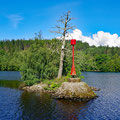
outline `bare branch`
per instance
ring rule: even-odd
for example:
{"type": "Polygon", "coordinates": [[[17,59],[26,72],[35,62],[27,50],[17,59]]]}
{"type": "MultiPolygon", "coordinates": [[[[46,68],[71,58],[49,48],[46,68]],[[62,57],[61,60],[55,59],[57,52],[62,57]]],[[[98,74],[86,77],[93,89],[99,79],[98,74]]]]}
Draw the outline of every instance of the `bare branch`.
{"type": "Polygon", "coordinates": [[[70,26],[72,27],[69,27],[65,30],[69,31],[67,30],[72,30],[76,27],[74,26],[70,26]]]}
{"type": "Polygon", "coordinates": [[[55,28],[63,30],[65,29],[57,25],[55,25],[55,28]]]}
{"type": "Polygon", "coordinates": [[[52,31],[50,30],[51,33],[60,34],[62,34],[62,32],[58,31],[52,31]]]}
{"type": "Polygon", "coordinates": [[[58,22],[62,22],[60,23],[65,24],[65,22],[63,18],[59,20],[56,21],[58,22]]]}

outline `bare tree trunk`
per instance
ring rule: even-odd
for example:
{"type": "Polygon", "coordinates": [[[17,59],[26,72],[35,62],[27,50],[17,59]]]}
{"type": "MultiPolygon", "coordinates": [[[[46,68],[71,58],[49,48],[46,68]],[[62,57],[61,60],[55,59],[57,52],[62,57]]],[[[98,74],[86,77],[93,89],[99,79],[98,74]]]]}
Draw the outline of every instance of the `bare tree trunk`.
{"type": "Polygon", "coordinates": [[[65,36],[63,39],[63,42],[61,50],[60,62],[59,67],[58,75],[58,79],[62,77],[63,67],[64,59],[65,53],[64,49],[65,51],[64,47],[65,49],[65,36]]]}
{"type": "Polygon", "coordinates": [[[67,12],[67,13],[62,16],[61,17],[60,21],[59,19],[58,22],[62,23],[63,27],[58,25],[55,26],[56,29],[57,27],[57,31],[52,31],[58,34],[62,34],[63,38],[62,39],[62,45],[61,52],[60,61],[58,75],[58,79],[62,77],[63,69],[64,60],[65,52],[65,37],[69,30],[71,30],[75,27],[73,26],[72,26],[69,24],[68,23],[73,19],[71,18],[70,17],[70,11],[67,12]]]}

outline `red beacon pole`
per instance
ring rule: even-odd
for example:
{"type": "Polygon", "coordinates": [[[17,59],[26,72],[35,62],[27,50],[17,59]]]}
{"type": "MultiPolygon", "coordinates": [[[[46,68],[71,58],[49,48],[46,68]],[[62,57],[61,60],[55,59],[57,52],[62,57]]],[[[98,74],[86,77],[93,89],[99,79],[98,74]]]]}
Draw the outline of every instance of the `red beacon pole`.
{"type": "Polygon", "coordinates": [[[74,46],[76,43],[76,39],[72,39],[71,41],[72,49],[72,64],[71,75],[73,78],[76,74],[74,62],[74,46]]]}

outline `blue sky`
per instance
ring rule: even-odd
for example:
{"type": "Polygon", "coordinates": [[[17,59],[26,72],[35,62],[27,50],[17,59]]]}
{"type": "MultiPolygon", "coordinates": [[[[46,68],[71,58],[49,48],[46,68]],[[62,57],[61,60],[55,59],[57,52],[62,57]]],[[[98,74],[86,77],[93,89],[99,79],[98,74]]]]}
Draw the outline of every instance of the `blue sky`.
{"type": "Polygon", "coordinates": [[[13,39],[22,38],[28,39],[30,38],[34,38],[34,33],[37,32],[42,31],[43,37],[48,39],[57,36],[52,33],[49,32],[56,23],[56,20],[58,20],[60,16],[64,13],[69,10],[71,11],[71,17],[73,17],[76,19],[72,21],[72,24],[82,31],[83,35],[88,36],[90,36],[100,31],[108,32],[112,34],[116,33],[120,36],[120,7],[120,1],[118,0],[66,0],[17,0],[1,0],[0,3],[0,40],[6,39],[10,39],[15,38],[13,39]]]}

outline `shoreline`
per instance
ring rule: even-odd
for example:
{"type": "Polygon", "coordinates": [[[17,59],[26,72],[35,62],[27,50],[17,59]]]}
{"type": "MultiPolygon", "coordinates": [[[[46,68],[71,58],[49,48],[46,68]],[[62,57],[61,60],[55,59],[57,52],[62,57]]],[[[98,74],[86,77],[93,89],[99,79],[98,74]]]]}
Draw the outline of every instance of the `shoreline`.
{"type": "Polygon", "coordinates": [[[26,91],[27,92],[42,93],[46,93],[50,94],[52,98],[59,99],[73,100],[88,101],[94,99],[98,97],[94,91],[98,91],[101,90],[94,87],[89,87],[86,83],[82,82],[75,83],[63,82],[61,86],[60,87],[53,90],[48,90],[47,88],[47,90],[44,88],[48,87],[48,88],[50,87],[46,84],[40,83],[35,85],[29,86],[24,86],[19,89],[26,91]],[[66,87],[64,88],[62,87],[67,86],[69,87],[67,89],[66,87]],[[83,84],[80,89],[79,83],[80,85],[83,84]],[[72,88],[71,86],[72,89],[69,89],[72,84],[72,88]],[[76,86],[77,84],[77,88],[76,86]]]}

